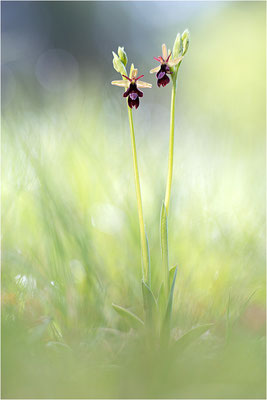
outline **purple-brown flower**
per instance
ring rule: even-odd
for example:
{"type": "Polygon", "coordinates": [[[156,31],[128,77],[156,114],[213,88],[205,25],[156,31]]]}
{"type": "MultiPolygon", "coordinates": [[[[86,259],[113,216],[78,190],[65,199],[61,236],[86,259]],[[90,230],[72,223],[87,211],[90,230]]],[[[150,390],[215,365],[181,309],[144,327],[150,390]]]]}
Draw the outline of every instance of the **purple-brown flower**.
{"type": "Polygon", "coordinates": [[[128,97],[128,106],[131,108],[135,107],[137,109],[139,105],[139,97],[143,97],[143,92],[138,88],[151,88],[152,86],[151,84],[144,82],[138,80],[144,76],[145,75],[141,75],[137,77],[138,70],[133,68],[131,75],[131,77],[127,77],[126,75],[121,75],[127,80],[112,81],[111,84],[114,85],[118,86],[123,87],[127,90],[123,93],[123,97],[128,97]]]}
{"type": "Polygon", "coordinates": [[[162,44],[162,56],[156,57],[153,58],[157,61],[160,62],[160,66],[157,67],[151,70],[150,69],[150,73],[156,73],[158,87],[162,86],[163,87],[164,87],[168,84],[170,80],[167,74],[172,74],[171,67],[175,66],[176,65],[181,61],[183,57],[180,57],[176,59],[171,59],[171,52],[168,56],[166,44],[162,44]]]}

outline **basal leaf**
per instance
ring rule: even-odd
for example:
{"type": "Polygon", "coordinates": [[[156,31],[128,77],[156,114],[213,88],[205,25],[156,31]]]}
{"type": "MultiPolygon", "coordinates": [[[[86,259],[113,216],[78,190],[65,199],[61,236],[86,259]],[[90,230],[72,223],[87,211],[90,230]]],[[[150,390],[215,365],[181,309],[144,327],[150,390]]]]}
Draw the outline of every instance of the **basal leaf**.
{"type": "Polygon", "coordinates": [[[143,281],[142,282],[142,288],[144,304],[145,313],[147,322],[150,323],[154,319],[156,311],[157,311],[157,302],[155,298],[153,293],[147,284],[143,281]]]}
{"type": "Polygon", "coordinates": [[[144,322],[137,316],[129,310],[121,306],[112,303],[112,306],[116,312],[128,322],[130,326],[137,328],[144,325],[144,322]]]}
{"type": "Polygon", "coordinates": [[[165,316],[162,323],[161,334],[163,341],[165,342],[169,339],[171,320],[172,309],[173,299],[174,289],[176,280],[177,272],[178,267],[176,267],[173,275],[173,279],[169,295],[168,300],[165,316]]]}
{"type": "Polygon", "coordinates": [[[186,333],[175,342],[173,346],[175,350],[175,351],[180,352],[190,345],[199,338],[215,324],[210,323],[212,324],[207,324],[198,326],[192,329],[186,333]]]}
{"type": "Polygon", "coordinates": [[[165,318],[166,320],[170,320],[171,315],[172,311],[173,298],[174,290],[176,279],[178,267],[176,266],[173,274],[173,278],[172,282],[168,299],[167,307],[166,312],[165,318]]]}

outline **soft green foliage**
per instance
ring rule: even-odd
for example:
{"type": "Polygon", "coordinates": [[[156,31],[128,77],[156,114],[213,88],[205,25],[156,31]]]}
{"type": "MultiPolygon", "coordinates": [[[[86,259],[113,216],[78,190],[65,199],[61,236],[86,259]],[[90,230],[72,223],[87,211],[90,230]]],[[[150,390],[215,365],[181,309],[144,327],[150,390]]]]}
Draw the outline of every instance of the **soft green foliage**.
{"type": "Polygon", "coordinates": [[[201,325],[194,328],[187,332],[174,343],[173,347],[174,351],[180,354],[189,346],[195,341],[198,339],[214,325],[212,324],[204,324],[206,325],[201,325]]]}
{"type": "MultiPolygon", "coordinates": [[[[119,304],[145,322],[143,299],[139,231],[130,143],[124,104],[114,94],[109,82],[116,78],[113,70],[105,89],[99,90],[104,78],[95,73],[93,82],[82,81],[71,93],[53,97],[49,95],[41,99],[30,95],[31,86],[26,87],[19,80],[15,99],[10,108],[3,111],[2,120],[2,398],[217,398],[265,398],[265,185],[264,180],[265,106],[265,40],[254,40],[265,36],[265,23],[261,13],[251,13],[252,4],[246,4],[241,13],[231,4],[220,17],[213,14],[208,23],[190,27],[193,44],[179,73],[177,97],[177,133],[174,146],[174,170],[171,201],[168,222],[169,266],[179,265],[173,295],[170,346],[162,352],[158,347],[150,349],[145,327],[134,328],[112,308],[112,303],[119,304]],[[253,48],[253,58],[247,56],[249,48],[253,48]]],[[[162,268],[159,221],[167,171],[168,137],[166,131],[169,121],[168,108],[170,92],[152,91],[144,100],[135,126],[142,187],[142,197],[151,257],[151,290],[160,309],[164,299],[162,287],[162,268]]],[[[176,26],[167,34],[171,40],[176,32],[176,26]]],[[[175,268],[170,269],[169,275],[172,282],[175,268]]]]}
{"type": "Polygon", "coordinates": [[[128,321],[131,326],[136,327],[140,327],[140,325],[143,325],[143,321],[137,316],[129,310],[128,310],[121,306],[115,305],[117,304],[112,304],[113,307],[115,311],[128,321]]]}

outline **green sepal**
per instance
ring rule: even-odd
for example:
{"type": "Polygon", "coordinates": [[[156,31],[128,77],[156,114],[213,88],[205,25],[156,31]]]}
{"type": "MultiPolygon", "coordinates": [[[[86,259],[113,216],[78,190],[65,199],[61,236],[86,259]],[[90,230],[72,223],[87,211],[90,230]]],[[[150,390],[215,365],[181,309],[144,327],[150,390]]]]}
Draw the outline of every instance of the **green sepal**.
{"type": "Polygon", "coordinates": [[[121,306],[112,303],[112,306],[116,312],[128,322],[131,327],[137,328],[144,325],[144,322],[137,316],[134,313],[127,309],[121,306]]]}
{"type": "Polygon", "coordinates": [[[210,324],[201,325],[199,326],[194,328],[187,332],[176,341],[173,345],[173,347],[174,351],[180,352],[184,351],[187,347],[199,338],[215,324],[210,324]]]}

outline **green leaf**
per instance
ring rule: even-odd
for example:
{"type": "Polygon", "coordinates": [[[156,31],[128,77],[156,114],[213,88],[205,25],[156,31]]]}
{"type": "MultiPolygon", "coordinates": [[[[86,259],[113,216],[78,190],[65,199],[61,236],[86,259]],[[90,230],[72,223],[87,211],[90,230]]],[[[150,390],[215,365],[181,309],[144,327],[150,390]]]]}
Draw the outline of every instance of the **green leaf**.
{"type": "Polygon", "coordinates": [[[130,325],[131,326],[137,328],[144,325],[144,322],[137,316],[129,310],[121,306],[112,303],[112,306],[116,312],[126,320],[130,325]]]}
{"type": "Polygon", "coordinates": [[[164,319],[163,320],[161,331],[161,336],[164,342],[168,341],[170,333],[171,319],[172,310],[173,298],[175,284],[176,280],[177,272],[178,267],[175,267],[174,276],[173,274],[173,279],[169,295],[168,300],[167,306],[164,319]]]}
{"type": "Polygon", "coordinates": [[[164,286],[162,282],[158,293],[158,295],[157,302],[159,310],[161,315],[164,315],[164,310],[165,312],[164,308],[165,304],[164,293],[164,286]]]}
{"type": "Polygon", "coordinates": [[[165,205],[163,201],[162,205],[160,222],[161,244],[162,261],[164,273],[164,286],[166,298],[167,298],[169,289],[169,276],[168,255],[168,232],[167,219],[167,215],[165,205]]]}
{"type": "Polygon", "coordinates": [[[149,323],[154,319],[157,308],[157,302],[155,298],[153,293],[148,285],[143,281],[142,282],[142,288],[144,304],[145,313],[147,322],[149,323]]]}
{"type": "Polygon", "coordinates": [[[173,278],[171,287],[169,295],[168,301],[165,318],[167,320],[165,321],[170,321],[172,310],[173,298],[174,290],[176,279],[178,267],[176,266],[173,274],[173,278]]]}
{"type": "Polygon", "coordinates": [[[210,323],[212,324],[209,324],[201,325],[192,329],[186,333],[181,337],[174,343],[173,347],[176,351],[180,352],[190,345],[199,338],[215,324],[210,323]]]}

